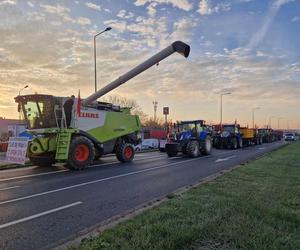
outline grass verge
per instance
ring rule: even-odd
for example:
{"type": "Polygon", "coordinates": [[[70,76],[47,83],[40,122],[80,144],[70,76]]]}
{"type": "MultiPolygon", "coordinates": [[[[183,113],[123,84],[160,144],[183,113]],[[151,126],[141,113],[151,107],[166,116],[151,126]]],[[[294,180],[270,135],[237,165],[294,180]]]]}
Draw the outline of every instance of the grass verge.
{"type": "Polygon", "coordinates": [[[299,141],[275,151],[260,159],[240,167],[212,181],[196,187],[185,193],[178,195],[156,207],[101,233],[98,237],[84,240],[77,249],[194,249],[300,249],[300,141],[299,141]]]}

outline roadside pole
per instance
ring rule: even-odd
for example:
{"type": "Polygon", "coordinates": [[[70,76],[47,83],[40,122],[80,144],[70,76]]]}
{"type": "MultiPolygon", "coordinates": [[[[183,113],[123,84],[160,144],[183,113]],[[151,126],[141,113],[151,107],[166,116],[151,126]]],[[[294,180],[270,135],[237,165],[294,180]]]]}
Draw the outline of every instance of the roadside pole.
{"type": "Polygon", "coordinates": [[[169,114],[169,107],[163,107],[163,113],[165,116],[165,129],[167,132],[168,125],[168,121],[167,117],[169,114]]]}

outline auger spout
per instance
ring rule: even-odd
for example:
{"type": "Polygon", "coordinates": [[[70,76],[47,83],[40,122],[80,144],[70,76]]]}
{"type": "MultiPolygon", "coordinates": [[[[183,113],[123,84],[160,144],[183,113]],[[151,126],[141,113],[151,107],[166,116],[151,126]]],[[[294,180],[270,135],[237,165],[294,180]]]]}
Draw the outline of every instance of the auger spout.
{"type": "Polygon", "coordinates": [[[175,52],[177,52],[187,58],[189,56],[190,50],[190,46],[180,41],[177,41],[172,43],[172,44],[161,51],[142,63],[137,66],[128,72],[118,78],[101,89],[91,95],[82,101],[82,105],[86,105],[90,104],[95,101],[102,96],[106,94],[121,85],[125,83],[129,80],[143,72],[154,65],[159,63],[161,61],[175,52]]]}

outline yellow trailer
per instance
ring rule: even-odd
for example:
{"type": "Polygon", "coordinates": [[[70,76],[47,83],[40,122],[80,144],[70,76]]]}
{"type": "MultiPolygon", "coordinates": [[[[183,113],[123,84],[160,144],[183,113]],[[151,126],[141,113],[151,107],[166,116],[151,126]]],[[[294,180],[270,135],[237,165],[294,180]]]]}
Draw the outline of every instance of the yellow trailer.
{"type": "Polygon", "coordinates": [[[242,136],[243,141],[243,145],[248,146],[255,144],[255,145],[262,144],[262,139],[260,134],[259,134],[257,129],[250,128],[246,127],[241,127],[240,129],[242,136]]]}

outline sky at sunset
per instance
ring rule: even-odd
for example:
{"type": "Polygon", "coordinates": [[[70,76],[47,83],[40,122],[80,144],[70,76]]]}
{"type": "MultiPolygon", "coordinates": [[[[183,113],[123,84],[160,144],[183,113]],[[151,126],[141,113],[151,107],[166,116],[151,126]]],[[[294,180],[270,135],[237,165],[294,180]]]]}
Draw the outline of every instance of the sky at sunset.
{"type": "Polygon", "coordinates": [[[272,123],[276,129],[278,117],[282,117],[280,126],[298,127],[300,120],[300,0],[102,0],[58,1],[54,0],[0,0],[0,116],[8,118],[18,117],[17,109],[13,99],[24,85],[30,85],[21,94],[41,93],[62,96],[77,95],[80,88],[82,98],[94,92],[93,35],[110,26],[111,30],[97,37],[98,73],[98,86],[102,87],[178,39],[191,45],[190,57],[186,59],[175,54],[110,93],[135,99],[146,114],[153,115],[153,100],[158,100],[158,112],[162,117],[162,106],[170,106],[170,116],[173,120],[202,119],[212,122],[219,122],[219,91],[230,91],[231,95],[224,96],[224,122],[232,122],[236,119],[243,125],[251,124],[251,109],[260,106],[256,113],[256,121],[261,126],[267,124],[270,116],[274,116],[272,123]]]}

